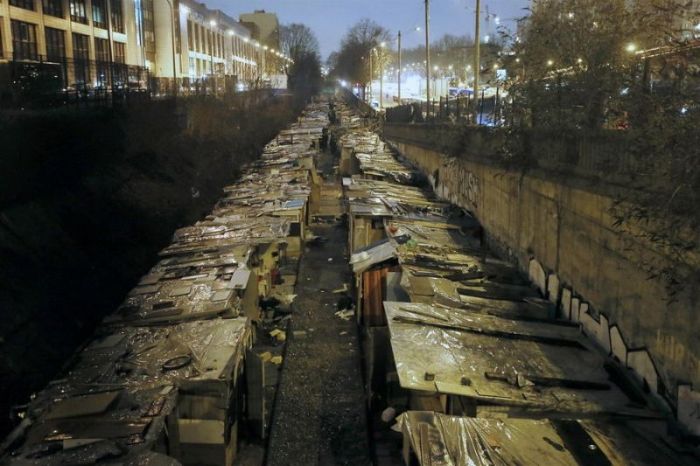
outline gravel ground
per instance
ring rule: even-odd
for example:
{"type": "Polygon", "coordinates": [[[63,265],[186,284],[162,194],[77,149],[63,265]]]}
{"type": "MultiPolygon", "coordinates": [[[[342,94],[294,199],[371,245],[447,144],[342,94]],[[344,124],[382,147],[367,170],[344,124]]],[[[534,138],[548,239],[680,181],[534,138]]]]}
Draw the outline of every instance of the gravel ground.
{"type": "MultiPolygon", "coordinates": [[[[350,288],[352,278],[348,263],[346,227],[340,223],[312,226],[313,233],[327,239],[322,245],[307,249],[302,258],[297,283],[295,308],[288,336],[288,343],[272,424],[267,452],[267,466],[316,465],[347,465],[360,466],[372,464],[367,429],[366,402],[361,371],[361,347],[354,315],[345,320],[335,315],[340,295],[332,292],[346,284],[350,288]]],[[[323,172],[331,174],[333,161],[329,153],[323,153],[317,162],[323,172]]]]}
{"type": "Polygon", "coordinates": [[[351,280],[346,253],[346,229],[339,224],[313,227],[314,234],[327,238],[325,245],[309,250],[302,259],[297,289],[296,311],[293,315],[286,356],[282,372],[277,402],[273,416],[267,459],[267,466],[300,465],[371,465],[368,440],[363,383],[360,368],[360,353],[359,338],[353,318],[344,320],[335,315],[339,295],[331,292],[351,280]]]}

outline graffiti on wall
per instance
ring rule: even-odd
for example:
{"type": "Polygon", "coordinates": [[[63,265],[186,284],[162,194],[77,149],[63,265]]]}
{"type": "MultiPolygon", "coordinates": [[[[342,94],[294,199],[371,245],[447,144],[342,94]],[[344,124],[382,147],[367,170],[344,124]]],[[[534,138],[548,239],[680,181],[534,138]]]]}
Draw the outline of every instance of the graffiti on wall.
{"type": "Polygon", "coordinates": [[[480,180],[478,176],[453,159],[446,159],[440,169],[439,173],[435,173],[432,178],[435,191],[442,197],[458,205],[467,206],[475,210],[478,206],[480,201],[480,180]],[[458,187],[458,192],[452,192],[449,187],[458,187]]]}
{"type": "MultiPolygon", "coordinates": [[[[540,262],[533,258],[530,262],[528,268],[528,276],[544,296],[557,306],[563,317],[580,324],[583,331],[594,339],[607,354],[615,358],[623,365],[633,371],[641,383],[647,387],[651,393],[660,395],[659,389],[661,377],[649,351],[645,348],[632,348],[627,345],[620,329],[617,325],[610,323],[606,315],[594,312],[590,305],[581,298],[576,296],[573,289],[562,285],[557,275],[553,273],[548,274],[540,262]]],[[[678,385],[677,390],[677,402],[676,411],[677,419],[691,432],[696,435],[700,435],[700,392],[694,391],[690,385],[678,385]]]]}

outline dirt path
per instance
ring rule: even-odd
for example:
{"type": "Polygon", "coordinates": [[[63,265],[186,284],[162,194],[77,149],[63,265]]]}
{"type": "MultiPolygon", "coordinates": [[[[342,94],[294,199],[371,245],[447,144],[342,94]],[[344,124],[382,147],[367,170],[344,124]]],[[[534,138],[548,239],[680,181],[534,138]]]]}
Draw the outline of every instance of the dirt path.
{"type": "Polygon", "coordinates": [[[288,335],[289,340],[273,417],[267,456],[267,466],[312,465],[347,465],[360,466],[371,465],[362,377],[359,338],[353,315],[346,320],[335,315],[340,294],[334,294],[333,290],[351,284],[351,274],[348,266],[347,247],[347,230],[343,224],[337,223],[312,226],[313,233],[327,239],[322,245],[308,249],[301,261],[297,287],[296,308],[288,335]]]}

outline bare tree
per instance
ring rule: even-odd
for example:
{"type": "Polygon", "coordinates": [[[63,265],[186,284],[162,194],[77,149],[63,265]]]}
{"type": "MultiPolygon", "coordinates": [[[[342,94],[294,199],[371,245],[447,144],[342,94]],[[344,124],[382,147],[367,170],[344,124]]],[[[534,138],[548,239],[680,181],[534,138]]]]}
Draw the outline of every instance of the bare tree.
{"type": "MultiPolygon", "coordinates": [[[[520,145],[505,151],[511,162],[522,163],[525,168],[535,160],[528,152],[528,138],[535,134],[565,134],[573,141],[601,137],[620,144],[621,151],[617,156],[635,168],[629,171],[621,170],[615,175],[629,178],[610,212],[615,220],[613,227],[624,233],[624,240],[643,248],[639,265],[651,278],[665,280],[670,299],[678,299],[682,290],[697,290],[700,282],[699,236],[700,226],[700,131],[700,101],[697,91],[700,87],[699,53],[693,46],[697,40],[687,36],[683,24],[697,24],[697,12],[688,13],[686,3],[649,0],[534,0],[530,15],[522,24],[511,54],[503,60],[511,78],[509,95],[515,103],[511,108],[512,120],[520,123],[511,128],[510,141],[520,145]]],[[[617,159],[611,157],[609,164],[614,168],[617,159]]]]}
{"type": "Polygon", "coordinates": [[[281,26],[281,40],[283,52],[293,60],[291,65],[287,67],[288,81],[289,88],[301,96],[307,97],[318,92],[322,82],[319,44],[317,38],[308,26],[297,23],[281,26]]]}
{"type": "Polygon", "coordinates": [[[280,34],[281,36],[282,49],[285,54],[293,59],[296,59],[305,54],[314,54],[318,56],[320,52],[318,40],[310,28],[305,25],[296,23],[282,26],[280,34]]]}
{"type": "Polygon", "coordinates": [[[375,77],[381,64],[386,64],[390,55],[380,47],[383,42],[389,42],[391,38],[389,31],[370,19],[363,19],[350,28],[341,42],[341,49],[334,57],[334,66],[332,74],[362,85],[367,84],[370,80],[370,57],[378,66],[374,67],[374,73],[375,77]]]}

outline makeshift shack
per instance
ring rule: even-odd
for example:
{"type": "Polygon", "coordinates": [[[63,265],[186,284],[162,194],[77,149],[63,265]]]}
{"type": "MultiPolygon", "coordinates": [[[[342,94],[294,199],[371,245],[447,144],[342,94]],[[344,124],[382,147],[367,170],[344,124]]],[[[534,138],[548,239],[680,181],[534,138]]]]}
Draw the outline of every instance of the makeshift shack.
{"type": "Polygon", "coordinates": [[[235,456],[238,424],[245,394],[244,385],[240,382],[244,369],[245,351],[252,346],[252,332],[248,318],[237,318],[182,323],[174,326],[146,327],[123,327],[96,338],[75,356],[60,379],[54,381],[29,404],[26,415],[30,422],[22,436],[22,441],[12,456],[18,458],[42,457],[42,464],[73,464],[71,458],[83,457],[97,460],[138,453],[144,450],[163,452],[185,464],[229,465],[235,456]]]}
{"type": "Polygon", "coordinates": [[[411,409],[422,410],[427,409],[450,414],[486,417],[495,415],[564,417],[625,416],[654,417],[646,398],[639,392],[622,391],[628,387],[620,384],[616,366],[582,334],[579,328],[552,322],[525,321],[475,313],[464,310],[416,303],[399,303],[385,302],[385,307],[391,339],[391,346],[400,387],[405,389],[397,399],[411,409]]]}
{"type": "Polygon", "coordinates": [[[669,444],[668,437],[652,429],[647,425],[630,421],[519,419],[480,419],[450,416],[431,412],[409,411],[399,416],[397,426],[403,434],[403,461],[408,466],[454,466],[537,465],[582,466],[597,465],[628,466],[687,465],[696,464],[697,459],[686,452],[669,444]]]}

